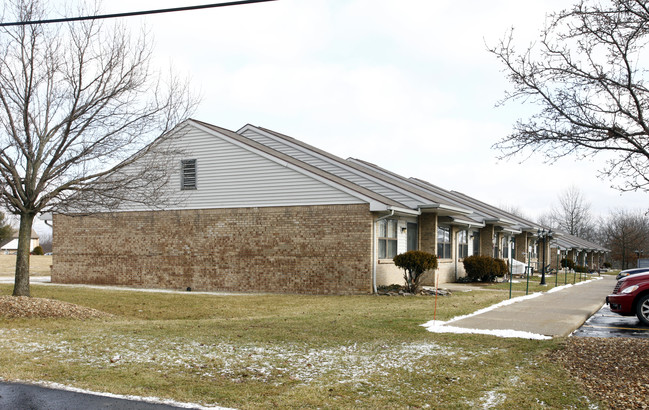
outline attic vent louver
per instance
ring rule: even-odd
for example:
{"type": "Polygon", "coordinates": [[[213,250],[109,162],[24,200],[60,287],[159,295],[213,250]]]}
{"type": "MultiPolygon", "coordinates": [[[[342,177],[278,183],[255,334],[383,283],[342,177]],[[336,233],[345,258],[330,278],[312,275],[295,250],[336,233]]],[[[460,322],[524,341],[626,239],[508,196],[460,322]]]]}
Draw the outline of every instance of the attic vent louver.
{"type": "Polygon", "coordinates": [[[196,176],[197,174],[196,159],[190,159],[186,160],[181,160],[181,190],[196,190],[196,176]]]}

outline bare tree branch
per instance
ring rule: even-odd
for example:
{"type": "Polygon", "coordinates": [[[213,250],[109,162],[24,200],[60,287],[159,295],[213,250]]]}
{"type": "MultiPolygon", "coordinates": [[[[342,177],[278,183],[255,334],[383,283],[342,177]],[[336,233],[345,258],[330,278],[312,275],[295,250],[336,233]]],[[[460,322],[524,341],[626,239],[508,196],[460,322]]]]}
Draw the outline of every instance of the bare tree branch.
{"type": "MultiPolygon", "coordinates": [[[[11,26],[0,29],[0,201],[10,212],[20,216],[21,223],[14,295],[29,295],[28,261],[31,226],[34,216],[43,211],[69,212],[82,209],[109,210],[128,202],[163,206],[170,169],[164,166],[178,148],[168,141],[150,144],[190,115],[196,103],[190,94],[188,85],[171,74],[168,80],[150,67],[152,51],[148,36],[132,37],[125,27],[89,20],[61,25],[11,26]]],[[[24,21],[42,18],[46,9],[40,0],[10,0],[5,6],[5,16],[24,21]]],[[[81,11],[97,14],[98,9],[81,11]]]]}
{"type": "Polygon", "coordinates": [[[502,158],[510,158],[526,152],[543,155],[549,161],[572,155],[589,156],[604,152],[612,153],[612,157],[601,171],[603,175],[611,179],[622,178],[625,182],[617,189],[649,191],[649,125],[646,120],[646,112],[649,107],[649,90],[646,85],[647,68],[643,65],[649,30],[649,15],[647,2],[638,0],[612,0],[601,2],[583,0],[571,8],[551,15],[538,44],[532,44],[520,54],[513,47],[513,31],[489,50],[501,61],[513,89],[507,92],[500,104],[519,101],[537,106],[539,110],[528,118],[517,121],[512,132],[493,146],[501,152],[502,158]]]}

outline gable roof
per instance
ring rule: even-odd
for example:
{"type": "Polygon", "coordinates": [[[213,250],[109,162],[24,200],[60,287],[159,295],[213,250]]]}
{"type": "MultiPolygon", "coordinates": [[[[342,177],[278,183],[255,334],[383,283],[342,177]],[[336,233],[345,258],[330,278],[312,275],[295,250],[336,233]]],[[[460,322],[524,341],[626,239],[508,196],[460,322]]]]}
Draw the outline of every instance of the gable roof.
{"type": "Polygon", "coordinates": [[[248,124],[237,132],[242,135],[264,145],[271,147],[276,150],[358,185],[396,201],[413,210],[420,212],[425,209],[436,209],[454,215],[469,215],[472,211],[461,206],[440,196],[434,196],[413,186],[405,186],[392,179],[353,162],[341,158],[293,138],[269,129],[248,124]]]}
{"type": "Polygon", "coordinates": [[[188,123],[207,131],[217,133],[255,152],[260,153],[277,161],[280,161],[287,165],[291,165],[295,169],[324,181],[338,188],[351,192],[370,203],[370,210],[385,210],[393,208],[397,208],[407,211],[409,207],[397,201],[337,176],[291,156],[229,130],[207,123],[193,119],[189,119],[188,123]]]}
{"type": "MultiPolygon", "coordinates": [[[[404,177],[369,162],[353,158],[344,159],[289,136],[269,129],[248,124],[235,132],[199,120],[189,119],[187,124],[224,138],[252,152],[256,153],[355,196],[369,203],[371,211],[394,211],[398,213],[415,215],[428,212],[434,212],[452,224],[479,227],[492,224],[512,233],[526,232],[533,236],[543,226],[456,191],[449,191],[421,179],[404,177]]],[[[606,251],[601,246],[575,237],[557,232],[555,242],[561,247],[572,249],[582,249],[606,251]]]]}

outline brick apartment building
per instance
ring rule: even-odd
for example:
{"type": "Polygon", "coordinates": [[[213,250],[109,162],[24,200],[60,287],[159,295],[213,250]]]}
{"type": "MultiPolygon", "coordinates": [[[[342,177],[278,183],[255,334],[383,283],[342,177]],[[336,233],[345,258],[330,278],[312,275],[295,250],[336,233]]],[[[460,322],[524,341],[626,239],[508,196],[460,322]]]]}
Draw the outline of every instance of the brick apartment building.
{"type": "Polygon", "coordinates": [[[555,241],[538,241],[539,225],[455,191],[448,191],[422,180],[403,177],[365,161],[340,158],[290,137],[264,128],[248,125],[235,132],[196,120],[188,120],[172,131],[176,137],[169,142],[184,147],[183,157],[168,163],[173,171],[168,188],[177,201],[161,210],[132,205],[110,212],[54,216],[52,282],[123,285],[156,288],[258,292],[281,292],[315,294],[359,294],[372,292],[379,285],[403,282],[402,273],[391,261],[394,256],[407,250],[418,249],[437,254],[440,268],[426,275],[426,283],[454,281],[465,274],[461,261],[467,255],[482,254],[538,265],[539,246],[545,245],[549,264],[560,256],[557,249],[596,265],[606,250],[596,245],[568,235],[555,236],[555,241]]]}

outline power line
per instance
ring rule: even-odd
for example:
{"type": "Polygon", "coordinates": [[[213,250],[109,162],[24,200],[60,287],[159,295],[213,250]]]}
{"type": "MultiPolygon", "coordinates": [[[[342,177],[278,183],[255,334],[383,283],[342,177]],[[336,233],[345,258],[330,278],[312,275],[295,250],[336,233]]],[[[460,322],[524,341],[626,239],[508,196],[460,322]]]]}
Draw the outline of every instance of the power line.
{"type": "Polygon", "coordinates": [[[108,14],[104,15],[88,16],[65,18],[41,20],[27,21],[20,22],[0,23],[0,27],[43,24],[69,22],[89,20],[103,19],[123,17],[128,17],[141,15],[156,14],[195,10],[220,7],[242,5],[255,3],[268,2],[277,0],[240,0],[221,3],[217,3],[204,5],[200,5],[163,9],[131,12],[108,14]]]}

